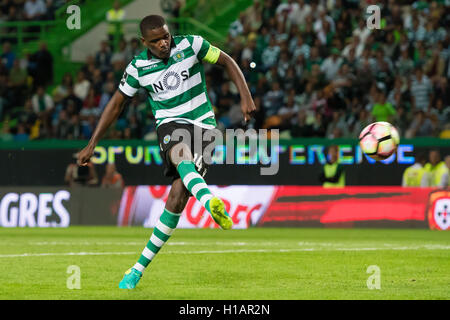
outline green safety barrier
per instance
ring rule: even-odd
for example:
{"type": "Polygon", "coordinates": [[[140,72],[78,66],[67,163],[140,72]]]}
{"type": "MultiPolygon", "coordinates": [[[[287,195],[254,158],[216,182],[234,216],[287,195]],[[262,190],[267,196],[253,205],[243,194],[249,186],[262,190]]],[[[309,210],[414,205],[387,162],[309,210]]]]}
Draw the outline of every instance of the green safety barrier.
{"type": "MultiPolygon", "coordinates": [[[[87,145],[88,141],[86,140],[66,140],[49,139],[45,140],[39,140],[24,142],[0,142],[0,149],[7,150],[28,149],[26,150],[47,149],[82,149],[87,145]]],[[[279,139],[279,144],[288,146],[293,145],[322,145],[326,146],[335,145],[358,145],[358,139],[338,139],[310,138],[290,139],[279,139]]],[[[450,149],[450,140],[442,139],[431,137],[421,137],[423,138],[408,139],[404,139],[399,143],[403,145],[409,144],[418,147],[445,147],[450,149]]],[[[101,140],[98,145],[107,147],[110,146],[128,146],[135,147],[149,145],[158,145],[157,140],[144,141],[146,140],[101,140]]]]}

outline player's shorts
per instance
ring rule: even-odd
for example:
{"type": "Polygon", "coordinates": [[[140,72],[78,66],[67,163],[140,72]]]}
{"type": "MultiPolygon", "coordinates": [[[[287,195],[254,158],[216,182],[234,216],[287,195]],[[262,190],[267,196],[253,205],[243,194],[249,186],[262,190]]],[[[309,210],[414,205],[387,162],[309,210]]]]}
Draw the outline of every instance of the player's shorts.
{"type": "Polygon", "coordinates": [[[206,175],[209,165],[204,161],[203,152],[206,147],[212,142],[208,141],[202,141],[202,136],[207,129],[201,128],[192,124],[170,122],[157,127],[157,133],[161,157],[163,161],[164,173],[165,176],[172,178],[173,181],[180,177],[176,168],[172,163],[170,159],[170,151],[173,146],[181,142],[186,143],[189,147],[193,156],[196,168],[200,175],[204,177],[206,175]],[[199,151],[194,147],[195,139],[197,140],[199,151]],[[201,134],[197,133],[198,137],[194,136],[194,127],[196,131],[201,132],[201,134]],[[176,130],[181,128],[182,130],[176,130]],[[183,137],[179,137],[180,134],[183,137]],[[175,129],[176,133],[174,134],[175,129]]]}

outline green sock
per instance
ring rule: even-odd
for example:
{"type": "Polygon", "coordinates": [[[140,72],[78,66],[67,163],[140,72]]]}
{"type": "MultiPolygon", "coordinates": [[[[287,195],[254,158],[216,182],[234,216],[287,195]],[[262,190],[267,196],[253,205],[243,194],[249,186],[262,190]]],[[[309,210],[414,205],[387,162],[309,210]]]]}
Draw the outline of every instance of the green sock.
{"type": "Polygon", "coordinates": [[[179,173],[184,185],[199,202],[210,212],[209,201],[213,196],[203,178],[197,171],[193,162],[184,160],[177,165],[177,170],[179,173]]]}
{"type": "Polygon", "coordinates": [[[139,271],[143,272],[164,244],[168,240],[175,229],[181,216],[181,213],[173,213],[165,209],[162,214],[152,233],[151,237],[143,251],[137,263],[132,267],[139,271]]]}

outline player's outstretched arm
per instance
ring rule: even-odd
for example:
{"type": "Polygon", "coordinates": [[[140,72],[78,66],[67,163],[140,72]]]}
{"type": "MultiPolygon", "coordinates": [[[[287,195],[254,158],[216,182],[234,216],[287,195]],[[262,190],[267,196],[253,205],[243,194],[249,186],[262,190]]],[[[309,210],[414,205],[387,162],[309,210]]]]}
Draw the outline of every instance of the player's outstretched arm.
{"type": "Polygon", "coordinates": [[[252,114],[256,109],[256,108],[249,90],[244,76],[242,72],[237,64],[229,55],[222,51],[220,51],[220,54],[217,60],[216,64],[223,66],[231,80],[236,86],[239,92],[241,99],[241,108],[246,122],[251,119],[252,114]]]}
{"type": "Polygon", "coordinates": [[[88,144],[78,155],[78,165],[83,166],[87,165],[94,152],[94,150],[97,144],[106,131],[117,118],[120,114],[123,108],[126,98],[118,89],[106,106],[102,114],[94,132],[88,144]]]}

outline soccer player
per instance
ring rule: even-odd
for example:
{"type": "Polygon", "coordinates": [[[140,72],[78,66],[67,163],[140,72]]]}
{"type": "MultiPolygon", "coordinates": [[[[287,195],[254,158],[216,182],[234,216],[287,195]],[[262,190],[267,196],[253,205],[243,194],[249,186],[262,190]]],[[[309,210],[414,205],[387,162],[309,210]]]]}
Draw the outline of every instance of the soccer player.
{"type": "MultiPolygon", "coordinates": [[[[119,116],[127,99],[132,98],[140,87],[147,89],[153,113],[156,119],[157,134],[164,166],[164,174],[173,180],[164,211],[154,229],[151,237],[135,265],[127,271],[119,285],[121,289],[134,289],[146,268],[163,245],[169,238],[176,227],[182,212],[190,196],[193,195],[206,209],[221,228],[226,230],[231,228],[233,223],[225,209],[223,201],[211,193],[203,178],[208,167],[201,155],[193,154],[194,147],[194,130],[206,131],[215,128],[216,123],[213,110],[207,94],[203,65],[203,62],[220,65],[224,67],[229,77],[237,87],[241,100],[241,108],[245,121],[249,120],[252,114],[256,109],[242,72],[231,57],[211,44],[200,36],[191,35],[179,36],[172,36],[163,17],[156,15],[148,15],[140,23],[141,40],[146,49],[132,60],[127,67],[118,89],[108,103],[88,144],[79,154],[78,164],[82,166],[87,165],[94,152],[95,147],[107,129],[119,116]],[[189,144],[184,138],[180,143],[172,136],[176,129],[185,129],[192,136],[189,144]]],[[[199,142],[205,148],[204,142],[199,142]]]]}

